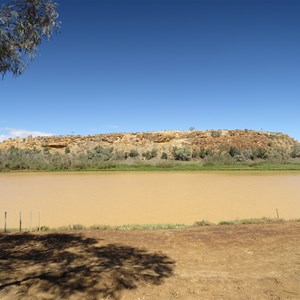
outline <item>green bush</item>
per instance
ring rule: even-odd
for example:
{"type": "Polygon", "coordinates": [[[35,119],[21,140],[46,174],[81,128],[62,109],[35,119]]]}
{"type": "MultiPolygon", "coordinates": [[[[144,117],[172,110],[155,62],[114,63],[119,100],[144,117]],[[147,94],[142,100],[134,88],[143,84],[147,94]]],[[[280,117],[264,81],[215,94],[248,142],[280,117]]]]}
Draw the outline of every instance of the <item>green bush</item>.
{"type": "Polygon", "coordinates": [[[241,154],[240,150],[235,146],[231,146],[228,152],[231,157],[234,157],[241,154]]]}
{"type": "Polygon", "coordinates": [[[221,153],[215,152],[217,153],[213,153],[205,157],[204,161],[206,162],[210,162],[217,163],[223,165],[230,165],[235,163],[235,160],[227,153],[221,153]]]}
{"type": "Polygon", "coordinates": [[[142,156],[146,158],[148,160],[152,159],[153,158],[157,157],[157,150],[155,149],[150,150],[152,151],[147,151],[143,153],[142,152],[142,156]]]}
{"type": "Polygon", "coordinates": [[[250,149],[245,150],[241,151],[240,161],[254,160],[253,159],[253,151],[250,149]]]}
{"type": "Polygon", "coordinates": [[[128,154],[129,157],[134,158],[138,157],[139,155],[138,151],[134,149],[131,149],[129,153],[128,154]]]}
{"type": "Polygon", "coordinates": [[[295,144],[294,146],[293,144],[290,155],[292,158],[299,158],[300,156],[300,144],[295,144]]]}
{"type": "Polygon", "coordinates": [[[175,160],[185,161],[189,161],[191,158],[191,150],[188,148],[180,148],[174,147],[173,150],[173,156],[175,160]]]}
{"type": "Polygon", "coordinates": [[[268,161],[276,163],[276,162],[280,163],[281,162],[285,162],[291,157],[289,151],[286,149],[281,147],[275,146],[271,148],[267,151],[267,152],[266,156],[268,161]]]}
{"type": "Polygon", "coordinates": [[[263,148],[257,148],[253,150],[252,151],[252,159],[260,158],[262,159],[266,159],[267,157],[267,150],[263,148]]]}
{"type": "Polygon", "coordinates": [[[69,154],[71,151],[69,147],[66,147],[65,150],[65,154],[69,154]]]}
{"type": "Polygon", "coordinates": [[[212,151],[210,149],[200,148],[199,152],[199,156],[202,160],[203,159],[207,156],[212,155],[212,151]]]}
{"type": "Polygon", "coordinates": [[[113,155],[113,148],[106,148],[99,146],[97,146],[92,149],[93,150],[88,150],[87,153],[87,158],[91,160],[94,160],[107,161],[111,159],[113,155]]]}
{"type": "Polygon", "coordinates": [[[168,154],[166,152],[162,152],[161,157],[161,159],[167,160],[168,158],[168,154]]]}

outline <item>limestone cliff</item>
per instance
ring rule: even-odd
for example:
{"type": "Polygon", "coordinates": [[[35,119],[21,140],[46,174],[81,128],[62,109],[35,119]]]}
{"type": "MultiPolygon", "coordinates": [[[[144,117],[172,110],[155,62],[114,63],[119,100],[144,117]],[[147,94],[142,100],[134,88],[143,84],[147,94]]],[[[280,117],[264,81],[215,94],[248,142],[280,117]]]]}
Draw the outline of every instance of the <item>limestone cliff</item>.
{"type": "Polygon", "coordinates": [[[113,147],[113,152],[122,151],[128,151],[134,149],[141,153],[155,149],[159,153],[165,152],[170,154],[174,147],[183,148],[187,147],[193,150],[198,150],[202,148],[213,150],[217,150],[223,147],[227,148],[234,146],[241,150],[254,149],[260,148],[267,149],[274,147],[285,148],[288,152],[296,145],[300,145],[297,141],[285,134],[278,133],[248,130],[210,130],[206,131],[169,131],[151,132],[129,133],[119,133],[103,134],[83,136],[58,136],[29,138],[22,138],[10,139],[0,143],[0,150],[4,150],[13,147],[21,149],[43,149],[47,148],[51,152],[57,151],[64,154],[66,147],[72,153],[81,153],[91,149],[97,146],[108,147],[113,147]]]}

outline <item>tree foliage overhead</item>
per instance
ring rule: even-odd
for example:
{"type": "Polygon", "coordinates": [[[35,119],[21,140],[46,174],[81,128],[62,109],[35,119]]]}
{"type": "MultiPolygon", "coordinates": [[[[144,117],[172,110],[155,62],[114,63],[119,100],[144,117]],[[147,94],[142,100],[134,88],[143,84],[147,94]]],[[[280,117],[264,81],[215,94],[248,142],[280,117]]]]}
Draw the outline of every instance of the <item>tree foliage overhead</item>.
{"type": "Polygon", "coordinates": [[[35,56],[38,46],[40,45],[43,38],[49,39],[54,31],[59,28],[57,8],[57,4],[49,0],[13,0],[1,6],[0,15],[0,73],[4,76],[7,72],[11,72],[15,76],[21,75],[31,59],[35,56]]]}

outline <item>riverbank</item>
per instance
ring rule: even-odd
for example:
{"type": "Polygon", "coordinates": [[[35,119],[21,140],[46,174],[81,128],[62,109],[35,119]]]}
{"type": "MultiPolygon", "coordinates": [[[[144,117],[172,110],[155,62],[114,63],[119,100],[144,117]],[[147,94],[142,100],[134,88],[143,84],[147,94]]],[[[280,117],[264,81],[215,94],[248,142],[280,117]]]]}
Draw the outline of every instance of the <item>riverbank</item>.
{"type": "Polygon", "coordinates": [[[90,226],[86,226],[82,224],[77,224],[65,226],[51,227],[43,225],[39,227],[25,228],[7,228],[0,228],[3,233],[16,233],[21,232],[25,233],[34,232],[39,232],[41,231],[46,232],[73,231],[71,232],[86,231],[92,231],[97,230],[104,231],[129,231],[142,230],[146,231],[161,230],[186,229],[199,227],[210,226],[235,225],[263,224],[268,224],[288,222],[300,222],[300,218],[296,219],[287,220],[279,218],[279,213],[277,218],[269,218],[265,217],[259,218],[239,219],[231,220],[223,220],[217,223],[209,222],[211,221],[203,220],[197,221],[192,224],[127,224],[116,226],[101,224],[97,224],[90,226]]]}
{"type": "Polygon", "coordinates": [[[182,171],[223,171],[300,171],[300,161],[280,163],[274,163],[261,161],[255,162],[226,164],[218,162],[208,162],[204,163],[194,162],[173,162],[161,161],[159,162],[134,162],[126,163],[114,162],[100,163],[97,167],[90,169],[79,168],[65,169],[55,168],[51,169],[15,169],[13,170],[3,169],[0,174],[11,173],[17,173],[34,172],[40,173],[44,172],[48,173],[67,172],[65,173],[80,172],[125,172],[140,171],[159,172],[182,171]]]}
{"type": "Polygon", "coordinates": [[[5,300],[12,299],[115,299],[149,300],[156,299],[270,299],[296,299],[300,298],[299,275],[300,222],[279,222],[281,223],[240,225],[208,226],[182,229],[149,231],[141,230],[128,231],[108,230],[78,231],[74,232],[66,231],[0,235],[1,254],[0,259],[0,298],[5,300]]]}

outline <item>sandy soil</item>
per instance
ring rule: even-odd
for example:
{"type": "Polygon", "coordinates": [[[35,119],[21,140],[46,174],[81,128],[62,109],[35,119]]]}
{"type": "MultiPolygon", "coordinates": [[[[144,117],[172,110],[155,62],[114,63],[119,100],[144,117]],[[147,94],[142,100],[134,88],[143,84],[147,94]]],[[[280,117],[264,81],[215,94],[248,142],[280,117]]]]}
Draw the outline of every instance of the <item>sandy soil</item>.
{"type": "Polygon", "coordinates": [[[138,231],[99,231],[38,233],[32,234],[0,234],[0,299],[157,299],[300,299],[300,221],[271,224],[214,226],[176,230],[138,231]]]}

